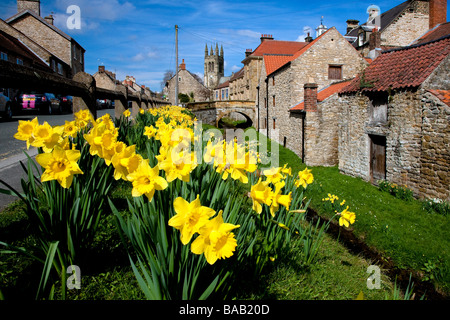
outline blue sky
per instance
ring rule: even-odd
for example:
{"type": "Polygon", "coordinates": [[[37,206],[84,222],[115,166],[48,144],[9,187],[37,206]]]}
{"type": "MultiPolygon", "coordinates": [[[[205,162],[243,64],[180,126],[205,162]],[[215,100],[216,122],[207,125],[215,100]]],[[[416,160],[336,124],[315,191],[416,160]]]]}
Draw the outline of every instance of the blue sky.
{"type": "MultiPolygon", "coordinates": [[[[160,83],[166,70],[175,70],[175,25],[179,26],[178,42],[179,62],[184,59],[188,70],[203,77],[205,43],[210,47],[217,43],[224,46],[225,66],[225,76],[241,69],[246,49],[254,49],[259,45],[261,34],[271,34],[277,40],[295,41],[304,38],[306,29],[319,27],[321,18],[327,27],[335,27],[344,35],[346,28],[346,19],[356,19],[363,22],[367,20],[366,8],[372,4],[378,5],[384,13],[404,0],[335,1],[327,0],[318,1],[288,0],[281,1],[225,0],[218,1],[194,0],[142,0],[137,1],[113,0],[41,0],[41,17],[53,13],[56,26],[74,38],[86,49],[85,60],[86,66],[85,71],[92,74],[98,69],[98,65],[105,65],[106,69],[115,72],[120,81],[127,75],[134,76],[139,84],[144,84],[154,91],[161,91],[160,83]],[[65,12],[70,5],[77,5],[81,11],[81,29],[67,29],[67,19],[72,15],[65,12]]],[[[2,0],[2,7],[0,18],[6,19],[17,12],[16,0],[2,0]]]]}

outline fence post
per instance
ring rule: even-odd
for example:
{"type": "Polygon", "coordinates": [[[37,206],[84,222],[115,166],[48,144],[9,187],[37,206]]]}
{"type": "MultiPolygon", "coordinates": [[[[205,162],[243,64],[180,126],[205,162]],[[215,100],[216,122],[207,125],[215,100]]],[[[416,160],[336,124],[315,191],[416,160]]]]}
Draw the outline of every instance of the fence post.
{"type": "Polygon", "coordinates": [[[79,72],[73,76],[73,80],[83,84],[87,89],[85,93],[81,96],[73,96],[73,112],[75,113],[81,110],[85,109],[89,109],[95,119],[97,119],[96,96],[96,82],[93,76],[87,73],[83,72],[79,72]]]}
{"type": "Polygon", "coordinates": [[[120,118],[125,110],[128,109],[128,92],[127,87],[124,87],[126,86],[119,84],[121,85],[117,85],[116,90],[116,91],[120,93],[120,98],[115,100],[115,118],[118,119],[120,118]]]}

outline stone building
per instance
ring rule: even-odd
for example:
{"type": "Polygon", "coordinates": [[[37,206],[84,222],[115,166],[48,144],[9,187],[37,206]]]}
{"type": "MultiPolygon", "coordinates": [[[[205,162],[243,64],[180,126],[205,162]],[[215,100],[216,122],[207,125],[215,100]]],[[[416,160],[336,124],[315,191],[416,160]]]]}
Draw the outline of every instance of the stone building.
{"type": "MultiPolygon", "coordinates": [[[[178,93],[185,94],[192,98],[193,102],[200,102],[209,100],[211,96],[211,90],[204,86],[198,76],[195,75],[186,69],[186,65],[183,59],[179,67],[178,76],[178,93]]],[[[172,104],[175,104],[176,73],[166,84],[164,89],[164,93],[172,104]]]]}
{"type": "Polygon", "coordinates": [[[258,107],[259,130],[281,144],[292,150],[303,159],[307,165],[334,165],[337,161],[337,152],[329,151],[332,147],[323,147],[329,142],[336,150],[337,130],[337,121],[336,112],[327,107],[320,105],[313,110],[306,110],[303,115],[290,110],[301,103],[310,89],[316,92],[328,87],[335,83],[353,78],[369,64],[333,26],[316,39],[308,43],[292,55],[264,55],[263,59],[264,63],[261,74],[258,102],[258,107]],[[335,156],[322,155],[327,152],[331,152],[335,156]],[[328,116],[326,112],[331,112],[328,116]],[[306,115],[306,120],[302,118],[306,115]]]}
{"type": "Polygon", "coordinates": [[[101,88],[109,90],[115,90],[117,89],[117,85],[121,84],[119,80],[116,79],[116,74],[110,71],[105,69],[105,66],[99,66],[97,72],[93,74],[93,76],[96,82],[96,87],[101,88]]]}
{"type": "Polygon", "coordinates": [[[447,4],[447,0],[408,0],[383,13],[380,12],[380,8],[372,5],[368,8],[368,18],[366,22],[360,25],[358,20],[347,20],[347,33],[345,36],[352,44],[365,57],[369,55],[369,41],[371,33],[377,29],[380,33],[381,49],[384,50],[408,46],[416,39],[435,26],[446,21],[447,4]]]}
{"type": "Polygon", "coordinates": [[[244,100],[245,87],[244,82],[244,68],[242,68],[231,76],[229,81],[230,97],[231,100],[244,100]]]}
{"type": "Polygon", "coordinates": [[[8,24],[42,47],[69,67],[67,74],[63,71],[64,64],[59,65],[57,60],[48,61],[51,67],[60,74],[71,78],[77,73],[84,70],[85,63],[84,60],[85,49],[74,39],[53,25],[54,19],[52,15],[42,18],[40,15],[40,1],[36,0],[17,0],[18,9],[18,13],[6,20],[8,24]]]}
{"type": "Polygon", "coordinates": [[[16,29],[4,21],[5,20],[0,19],[0,30],[13,37],[19,41],[30,50],[51,68],[53,72],[57,73],[62,76],[67,77],[71,74],[71,70],[70,66],[63,61],[54,54],[46,49],[36,42],[20,31],[16,29]]]}
{"type": "Polygon", "coordinates": [[[293,55],[308,44],[304,42],[274,40],[272,35],[263,34],[260,39],[261,41],[260,45],[253,51],[249,48],[246,52],[246,56],[242,63],[244,64],[243,71],[243,79],[238,78],[230,82],[230,87],[234,86],[233,81],[239,81],[242,83],[236,85],[237,88],[243,89],[239,94],[240,100],[252,101],[257,102],[258,94],[258,88],[260,85],[261,75],[263,71],[264,63],[263,59],[264,55],[293,55]]]}
{"type": "MultiPolygon", "coordinates": [[[[339,168],[342,173],[362,178],[373,183],[384,179],[400,185],[405,185],[412,190],[416,196],[450,200],[450,80],[450,35],[433,40],[408,47],[383,52],[362,74],[357,76],[340,94],[339,141],[339,168]]],[[[433,33],[439,37],[439,32],[433,33]]]]}

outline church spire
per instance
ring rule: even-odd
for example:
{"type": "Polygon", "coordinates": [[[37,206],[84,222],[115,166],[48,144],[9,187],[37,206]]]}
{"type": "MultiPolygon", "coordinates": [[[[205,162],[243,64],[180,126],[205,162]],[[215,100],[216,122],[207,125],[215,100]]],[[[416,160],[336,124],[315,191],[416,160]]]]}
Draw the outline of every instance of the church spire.
{"type": "Polygon", "coordinates": [[[219,54],[218,44],[216,42],[216,46],[215,53],[217,57],[219,54]]]}
{"type": "Polygon", "coordinates": [[[211,45],[210,55],[213,56],[214,55],[213,46],[211,45]]]}
{"type": "Polygon", "coordinates": [[[206,43],[205,45],[205,57],[209,56],[208,55],[208,47],[206,43]]]}
{"type": "Polygon", "coordinates": [[[221,45],[220,54],[221,57],[225,56],[224,55],[223,49],[223,45],[221,45]]]}

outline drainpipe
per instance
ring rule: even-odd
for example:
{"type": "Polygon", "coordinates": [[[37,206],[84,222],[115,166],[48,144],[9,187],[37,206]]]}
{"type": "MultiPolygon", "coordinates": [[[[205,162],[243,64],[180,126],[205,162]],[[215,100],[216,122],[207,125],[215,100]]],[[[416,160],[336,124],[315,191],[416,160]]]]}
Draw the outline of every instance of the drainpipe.
{"type": "Polygon", "coordinates": [[[257,102],[257,130],[259,134],[260,124],[260,104],[259,106],[260,102],[259,95],[260,86],[258,84],[257,89],[257,93],[258,97],[257,102]]]}
{"type": "Polygon", "coordinates": [[[267,138],[269,138],[269,126],[270,128],[269,121],[269,101],[268,96],[269,98],[268,89],[268,78],[265,79],[266,87],[266,104],[267,122],[266,130],[267,132],[267,138]]]}
{"type": "Polygon", "coordinates": [[[306,112],[304,111],[301,112],[302,116],[302,163],[305,163],[305,124],[306,112]]]}

